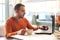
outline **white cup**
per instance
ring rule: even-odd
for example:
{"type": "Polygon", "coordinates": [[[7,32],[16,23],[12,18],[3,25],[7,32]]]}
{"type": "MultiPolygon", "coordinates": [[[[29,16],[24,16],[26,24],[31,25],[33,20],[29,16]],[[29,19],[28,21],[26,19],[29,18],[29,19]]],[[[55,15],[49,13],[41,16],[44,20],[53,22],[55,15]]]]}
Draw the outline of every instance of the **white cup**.
{"type": "Polygon", "coordinates": [[[33,29],[29,29],[25,32],[27,32],[27,35],[32,35],[33,29]]]}

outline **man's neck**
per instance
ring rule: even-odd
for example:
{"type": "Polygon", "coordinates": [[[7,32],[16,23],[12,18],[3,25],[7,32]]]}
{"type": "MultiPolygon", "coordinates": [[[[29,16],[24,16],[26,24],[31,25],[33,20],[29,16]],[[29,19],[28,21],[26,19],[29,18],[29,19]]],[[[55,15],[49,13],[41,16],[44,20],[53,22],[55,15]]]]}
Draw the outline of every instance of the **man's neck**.
{"type": "Polygon", "coordinates": [[[19,20],[21,19],[21,17],[15,16],[16,19],[19,20]]]}

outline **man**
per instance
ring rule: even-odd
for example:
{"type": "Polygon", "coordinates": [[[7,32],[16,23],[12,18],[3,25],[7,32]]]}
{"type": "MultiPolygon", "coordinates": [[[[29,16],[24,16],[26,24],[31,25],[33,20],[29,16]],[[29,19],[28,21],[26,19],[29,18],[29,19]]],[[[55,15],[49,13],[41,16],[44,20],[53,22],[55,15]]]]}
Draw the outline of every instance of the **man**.
{"type": "Polygon", "coordinates": [[[19,35],[24,35],[26,31],[26,28],[36,30],[38,29],[38,27],[36,28],[32,27],[31,25],[25,17],[24,19],[25,11],[25,6],[22,4],[18,4],[14,7],[15,13],[16,15],[13,17],[9,18],[6,22],[6,37],[11,37],[12,35],[21,34],[19,35]]]}
{"type": "Polygon", "coordinates": [[[59,32],[60,22],[60,15],[57,15],[56,19],[55,20],[57,23],[56,27],[57,25],[57,29],[59,32]]]}

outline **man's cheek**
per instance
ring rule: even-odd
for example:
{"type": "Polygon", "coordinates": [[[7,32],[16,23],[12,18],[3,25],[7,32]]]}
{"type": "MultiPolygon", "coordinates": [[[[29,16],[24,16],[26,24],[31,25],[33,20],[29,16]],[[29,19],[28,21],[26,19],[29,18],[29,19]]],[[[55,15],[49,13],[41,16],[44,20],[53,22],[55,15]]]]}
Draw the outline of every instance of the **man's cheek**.
{"type": "Polygon", "coordinates": [[[21,14],[22,15],[24,15],[23,11],[21,14]]]}

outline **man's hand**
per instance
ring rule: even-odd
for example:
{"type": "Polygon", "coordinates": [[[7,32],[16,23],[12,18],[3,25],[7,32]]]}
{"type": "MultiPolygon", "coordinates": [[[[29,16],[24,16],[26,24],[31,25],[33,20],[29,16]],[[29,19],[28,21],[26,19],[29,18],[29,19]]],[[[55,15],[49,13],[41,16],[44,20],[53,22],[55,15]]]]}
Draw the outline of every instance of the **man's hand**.
{"type": "Polygon", "coordinates": [[[37,24],[37,29],[43,29],[43,27],[38,25],[37,24]]]}
{"type": "Polygon", "coordinates": [[[38,25],[38,29],[44,30],[48,30],[49,29],[47,25],[44,25],[40,27],[38,25]]]}
{"type": "Polygon", "coordinates": [[[23,29],[22,28],[21,35],[23,35],[27,32],[25,31],[27,30],[23,29]]]}
{"type": "Polygon", "coordinates": [[[39,29],[41,29],[41,27],[39,26],[36,27],[39,29]]]}
{"type": "Polygon", "coordinates": [[[26,33],[26,29],[22,29],[18,31],[17,34],[22,35],[24,35],[26,33]]]}

